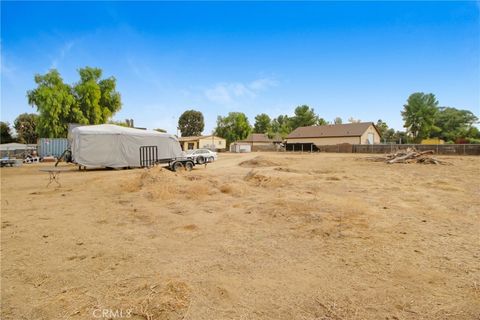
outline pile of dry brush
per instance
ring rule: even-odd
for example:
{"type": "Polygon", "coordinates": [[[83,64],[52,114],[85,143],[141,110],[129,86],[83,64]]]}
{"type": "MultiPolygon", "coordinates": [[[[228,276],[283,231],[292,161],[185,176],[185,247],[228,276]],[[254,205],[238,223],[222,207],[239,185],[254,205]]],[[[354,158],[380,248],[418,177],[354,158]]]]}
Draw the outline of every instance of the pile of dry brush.
{"type": "Polygon", "coordinates": [[[450,165],[451,163],[441,160],[435,158],[431,155],[434,154],[434,150],[419,151],[412,147],[408,147],[410,148],[395,151],[382,157],[369,158],[369,160],[375,161],[386,162],[387,164],[400,163],[414,163],[431,164],[435,164],[450,165]]]}

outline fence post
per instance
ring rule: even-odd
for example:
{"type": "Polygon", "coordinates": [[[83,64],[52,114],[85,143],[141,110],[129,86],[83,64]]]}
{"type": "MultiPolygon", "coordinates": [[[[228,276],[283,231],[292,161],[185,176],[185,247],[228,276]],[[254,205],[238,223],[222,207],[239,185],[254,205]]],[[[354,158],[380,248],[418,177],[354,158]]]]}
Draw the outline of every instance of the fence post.
{"type": "Polygon", "coordinates": [[[313,153],[313,144],[311,144],[311,153],[313,153]]]}
{"type": "Polygon", "coordinates": [[[463,153],[465,156],[466,152],[466,146],[467,145],[463,144],[463,153]]]}
{"type": "Polygon", "coordinates": [[[436,153],[439,154],[439,146],[437,143],[436,147],[437,151],[436,153]]]}
{"type": "Polygon", "coordinates": [[[303,154],[304,148],[304,146],[302,142],[301,147],[301,151],[303,154]]]}

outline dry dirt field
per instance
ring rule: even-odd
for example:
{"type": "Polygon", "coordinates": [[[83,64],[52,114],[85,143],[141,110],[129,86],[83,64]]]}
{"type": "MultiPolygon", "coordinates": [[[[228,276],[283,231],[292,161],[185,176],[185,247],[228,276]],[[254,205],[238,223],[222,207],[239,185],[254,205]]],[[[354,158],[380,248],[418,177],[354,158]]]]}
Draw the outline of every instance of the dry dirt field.
{"type": "Polygon", "coordinates": [[[480,157],[438,157],[454,164],[450,166],[411,164],[387,164],[365,160],[365,155],[326,154],[253,153],[235,155],[222,153],[218,162],[187,173],[174,173],[164,169],[110,170],[77,171],[75,167],[61,175],[62,186],[45,188],[49,175],[38,170],[46,164],[1,169],[1,319],[12,319],[142,319],[480,319],[480,157]]]}

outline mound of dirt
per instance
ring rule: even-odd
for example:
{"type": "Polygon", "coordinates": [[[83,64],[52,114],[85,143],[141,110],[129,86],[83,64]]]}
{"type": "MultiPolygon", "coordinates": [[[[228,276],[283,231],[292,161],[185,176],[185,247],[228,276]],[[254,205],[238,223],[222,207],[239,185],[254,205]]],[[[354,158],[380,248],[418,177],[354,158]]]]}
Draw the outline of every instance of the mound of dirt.
{"type": "Polygon", "coordinates": [[[262,156],[258,156],[253,159],[247,160],[240,163],[239,166],[248,168],[267,167],[277,166],[281,165],[281,164],[268,159],[262,156]]]}
{"type": "Polygon", "coordinates": [[[272,177],[264,175],[258,173],[253,170],[251,170],[245,175],[244,180],[245,181],[252,185],[259,187],[271,187],[273,188],[283,186],[284,184],[283,180],[280,179],[276,177],[272,177]]]}
{"type": "Polygon", "coordinates": [[[209,183],[201,182],[202,178],[197,175],[187,175],[183,172],[173,172],[167,169],[159,167],[155,167],[153,168],[147,169],[137,175],[133,178],[123,183],[121,187],[122,191],[127,192],[141,192],[147,199],[152,201],[161,200],[170,200],[180,197],[178,196],[184,194],[184,199],[193,200],[197,200],[208,195],[210,188],[206,187],[209,183]]]}
{"type": "Polygon", "coordinates": [[[160,183],[160,182],[164,183],[171,180],[172,176],[176,174],[161,167],[153,167],[155,168],[146,169],[139,174],[135,175],[134,178],[130,179],[122,184],[121,189],[127,192],[137,192],[144,188],[144,187],[160,183]]]}

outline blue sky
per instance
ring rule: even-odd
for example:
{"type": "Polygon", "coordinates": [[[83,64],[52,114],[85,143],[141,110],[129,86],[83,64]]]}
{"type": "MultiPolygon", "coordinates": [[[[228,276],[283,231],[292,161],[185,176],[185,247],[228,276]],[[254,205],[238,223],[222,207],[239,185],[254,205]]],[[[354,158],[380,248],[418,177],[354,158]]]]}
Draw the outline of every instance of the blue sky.
{"type": "Polygon", "coordinates": [[[12,122],[19,113],[36,111],[27,102],[26,91],[34,88],[33,75],[56,67],[68,84],[78,80],[77,69],[84,66],[102,67],[105,77],[116,76],[118,90],[122,95],[123,107],[114,119],[134,118],[136,125],[151,128],[163,128],[175,134],[179,114],[191,108],[204,112],[206,124],[205,133],[211,133],[218,116],[233,111],[245,112],[253,125],[255,115],[264,112],[273,117],[282,114],[292,114],[296,105],[309,104],[322,117],[330,121],[339,116],[345,120],[352,117],[366,121],[385,120],[391,127],[402,129],[401,108],[410,94],[419,91],[435,93],[441,105],[472,110],[478,117],[480,108],[480,6],[478,2],[227,2],[1,2],[1,120],[12,122]]]}

